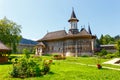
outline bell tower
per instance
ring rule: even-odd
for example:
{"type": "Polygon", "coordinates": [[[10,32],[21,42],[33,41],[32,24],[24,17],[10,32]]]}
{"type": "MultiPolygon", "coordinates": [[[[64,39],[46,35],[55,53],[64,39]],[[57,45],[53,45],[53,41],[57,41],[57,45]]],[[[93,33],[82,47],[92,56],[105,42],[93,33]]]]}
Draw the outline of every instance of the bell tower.
{"type": "Polygon", "coordinates": [[[71,17],[68,21],[71,25],[69,30],[69,34],[77,34],[79,31],[77,27],[77,24],[79,20],[77,19],[73,8],[72,11],[71,17]]]}

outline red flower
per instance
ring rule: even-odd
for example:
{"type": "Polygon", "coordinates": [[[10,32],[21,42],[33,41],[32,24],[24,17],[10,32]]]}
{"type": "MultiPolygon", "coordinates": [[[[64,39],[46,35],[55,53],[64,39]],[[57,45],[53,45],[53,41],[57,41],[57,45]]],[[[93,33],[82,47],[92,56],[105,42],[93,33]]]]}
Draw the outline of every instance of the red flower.
{"type": "Polygon", "coordinates": [[[49,63],[52,63],[54,61],[50,60],[49,59],[49,63]]]}
{"type": "Polygon", "coordinates": [[[97,68],[100,69],[103,67],[99,64],[97,64],[97,68]]]}

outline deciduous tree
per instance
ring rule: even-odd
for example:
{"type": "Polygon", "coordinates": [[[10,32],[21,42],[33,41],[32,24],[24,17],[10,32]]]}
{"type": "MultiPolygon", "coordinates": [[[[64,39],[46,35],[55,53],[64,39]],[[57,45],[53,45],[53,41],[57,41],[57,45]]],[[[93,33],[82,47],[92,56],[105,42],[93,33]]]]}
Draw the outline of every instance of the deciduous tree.
{"type": "Polygon", "coordinates": [[[100,40],[100,44],[114,44],[114,38],[107,34],[108,35],[102,36],[104,35],[101,35],[100,40]]]}
{"type": "Polygon", "coordinates": [[[120,56],[120,40],[118,40],[116,46],[118,52],[118,56],[120,56]]]}
{"type": "Polygon", "coordinates": [[[21,38],[21,34],[20,36],[21,30],[21,26],[10,20],[8,20],[5,16],[4,18],[0,20],[0,41],[1,41],[5,44],[9,46],[12,50],[14,52],[18,51],[17,50],[16,47],[18,44],[21,38]]]}

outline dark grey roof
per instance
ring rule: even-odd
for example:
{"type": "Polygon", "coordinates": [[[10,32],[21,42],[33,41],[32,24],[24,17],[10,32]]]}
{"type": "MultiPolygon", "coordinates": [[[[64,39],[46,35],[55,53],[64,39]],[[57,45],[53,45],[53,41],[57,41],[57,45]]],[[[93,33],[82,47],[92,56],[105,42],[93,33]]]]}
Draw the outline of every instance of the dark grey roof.
{"type": "Polygon", "coordinates": [[[88,25],[88,33],[91,34],[92,34],[90,27],[90,25],[88,25]]]}
{"type": "Polygon", "coordinates": [[[49,40],[57,40],[55,39],[59,40],[57,39],[64,39],[71,38],[75,37],[73,38],[78,37],[88,37],[88,36],[92,38],[93,36],[95,38],[97,36],[94,36],[88,33],[85,28],[82,28],[80,32],[77,34],[67,34],[65,30],[63,30],[52,32],[47,33],[43,38],[38,40],[38,42],[49,40]]]}
{"type": "Polygon", "coordinates": [[[87,32],[85,28],[80,29],[82,30],[76,35],[91,35],[91,34],[87,32]]]}
{"type": "MultiPolygon", "coordinates": [[[[59,39],[65,37],[67,34],[65,30],[55,31],[55,32],[50,32],[46,34],[44,37],[41,39],[40,40],[51,40],[51,39],[59,39]]],[[[39,40],[38,40],[39,41],[39,40]]]]}
{"type": "Polygon", "coordinates": [[[76,17],[74,10],[72,10],[71,18],[68,20],[68,22],[73,21],[79,21],[76,17]]]}
{"type": "Polygon", "coordinates": [[[45,47],[45,44],[42,42],[41,42],[36,45],[39,46],[45,47]]]}
{"type": "Polygon", "coordinates": [[[76,18],[76,16],[74,10],[72,10],[71,18],[76,18]]]}

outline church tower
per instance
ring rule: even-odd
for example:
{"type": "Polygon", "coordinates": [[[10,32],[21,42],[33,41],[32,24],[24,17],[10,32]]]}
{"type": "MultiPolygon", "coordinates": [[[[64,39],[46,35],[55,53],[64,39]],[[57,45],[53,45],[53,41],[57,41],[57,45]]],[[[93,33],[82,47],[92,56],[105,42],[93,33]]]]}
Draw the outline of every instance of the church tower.
{"type": "Polygon", "coordinates": [[[69,30],[69,34],[77,34],[79,31],[77,27],[77,22],[79,21],[76,17],[74,10],[73,8],[72,11],[71,18],[67,21],[70,22],[71,25],[69,30]]]}

